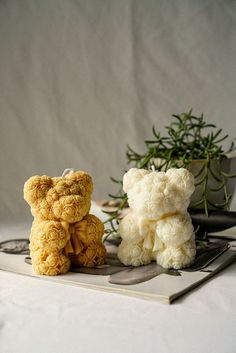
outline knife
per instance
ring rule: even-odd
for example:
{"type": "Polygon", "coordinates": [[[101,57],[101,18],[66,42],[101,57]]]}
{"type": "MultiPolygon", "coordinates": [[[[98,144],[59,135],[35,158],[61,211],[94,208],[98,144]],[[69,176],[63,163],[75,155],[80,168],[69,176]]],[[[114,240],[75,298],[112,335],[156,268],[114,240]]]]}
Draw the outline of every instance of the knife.
{"type": "Polygon", "coordinates": [[[221,241],[213,242],[209,242],[206,246],[200,247],[197,251],[196,257],[194,262],[190,267],[182,269],[182,271],[191,272],[202,270],[208,266],[213,262],[226,251],[230,248],[230,246],[227,241],[221,241]]]}

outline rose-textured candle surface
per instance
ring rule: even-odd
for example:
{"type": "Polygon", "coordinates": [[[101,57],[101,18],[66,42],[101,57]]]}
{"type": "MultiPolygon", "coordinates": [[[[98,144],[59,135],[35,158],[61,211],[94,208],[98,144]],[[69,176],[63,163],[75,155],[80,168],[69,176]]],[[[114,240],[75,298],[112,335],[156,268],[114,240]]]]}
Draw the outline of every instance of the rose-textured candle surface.
{"type": "Polygon", "coordinates": [[[124,191],[127,193],[130,212],[124,217],[119,226],[119,233],[122,239],[118,252],[118,256],[123,264],[137,266],[147,264],[154,260],[160,265],[166,268],[172,268],[179,269],[188,266],[194,261],[196,253],[195,239],[193,227],[187,209],[190,202],[190,197],[194,191],[194,176],[186,169],[182,168],[178,169],[172,168],[166,172],[161,172],[132,168],[124,175],[123,182],[124,191]]]}
{"type": "Polygon", "coordinates": [[[24,198],[31,207],[31,211],[34,218],[31,230],[30,239],[30,252],[33,268],[36,273],[42,275],[57,275],[68,271],[72,262],[74,265],[90,267],[104,264],[105,260],[106,252],[105,248],[102,242],[102,236],[104,232],[104,228],[103,224],[96,216],[89,214],[91,203],[91,194],[93,190],[93,184],[91,176],[85,172],[81,171],[78,171],[67,174],[62,177],[34,176],[28,179],[24,186],[24,198]]]}

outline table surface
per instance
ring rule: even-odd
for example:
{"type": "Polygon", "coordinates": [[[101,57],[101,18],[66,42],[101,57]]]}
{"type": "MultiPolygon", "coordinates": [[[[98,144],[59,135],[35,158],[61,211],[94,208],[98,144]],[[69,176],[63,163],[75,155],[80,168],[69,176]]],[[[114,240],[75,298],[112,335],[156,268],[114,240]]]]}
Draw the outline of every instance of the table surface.
{"type": "MultiPolygon", "coordinates": [[[[236,264],[233,264],[210,280],[170,305],[163,304],[85,288],[68,286],[6,272],[0,270],[0,339],[1,353],[20,352],[48,353],[46,352],[68,353],[77,351],[81,352],[112,353],[125,352],[130,353],[153,352],[198,353],[203,352],[236,353],[236,264]]],[[[1,224],[0,240],[18,237],[28,237],[30,223],[19,222],[14,224],[1,224]]],[[[98,214],[95,208],[94,212],[98,214]]]]}

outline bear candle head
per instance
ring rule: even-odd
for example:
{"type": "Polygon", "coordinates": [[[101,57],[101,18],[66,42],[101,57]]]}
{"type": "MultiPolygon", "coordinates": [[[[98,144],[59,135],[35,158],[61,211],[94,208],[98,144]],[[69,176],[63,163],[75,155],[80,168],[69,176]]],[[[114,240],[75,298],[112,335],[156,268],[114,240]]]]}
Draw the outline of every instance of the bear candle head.
{"type": "Polygon", "coordinates": [[[82,171],[79,171],[67,174],[65,177],[57,177],[51,178],[47,176],[34,176],[28,179],[24,186],[24,198],[31,207],[32,215],[38,219],[45,220],[49,220],[62,221],[72,223],[80,221],[83,217],[87,215],[89,211],[91,203],[91,194],[93,190],[93,185],[92,178],[86,173],[82,171]]]}
{"type": "Polygon", "coordinates": [[[132,168],[124,175],[123,184],[124,191],[127,193],[129,205],[132,210],[147,218],[154,219],[160,218],[166,214],[175,213],[185,213],[190,202],[190,197],[194,190],[194,177],[188,170],[183,168],[175,169],[170,169],[166,172],[148,171],[148,170],[132,168]]]}

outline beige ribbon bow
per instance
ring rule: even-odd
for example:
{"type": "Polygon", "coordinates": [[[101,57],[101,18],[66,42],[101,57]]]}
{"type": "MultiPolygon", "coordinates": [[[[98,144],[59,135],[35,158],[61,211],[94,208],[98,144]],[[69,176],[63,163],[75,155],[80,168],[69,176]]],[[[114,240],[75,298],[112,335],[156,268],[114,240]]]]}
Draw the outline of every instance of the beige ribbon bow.
{"type": "Polygon", "coordinates": [[[71,224],[69,227],[68,231],[70,234],[70,238],[67,243],[65,247],[65,252],[68,256],[68,254],[73,254],[78,255],[83,250],[84,246],[81,240],[86,238],[87,226],[87,221],[85,220],[83,220],[75,224],[71,224]]]}
{"type": "Polygon", "coordinates": [[[173,212],[171,213],[167,213],[163,215],[160,219],[149,219],[144,217],[140,217],[138,223],[140,235],[144,236],[143,248],[152,250],[153,251],[161,250],[162,249],[164,245],[158,235],[158,221],[178,214],[177,212],[173,212]]]}
{"type": "Polygon", "coordinates": [[[144,217],[140,217],[138,224],[140,235],[144,237],[143,246],[143,248],[148,249],[153,251],[157,251],[158,250],[160,241],[159,241],[157,233],[157,225],[158,221],[154,219],[148,219],[144,217]]]}

